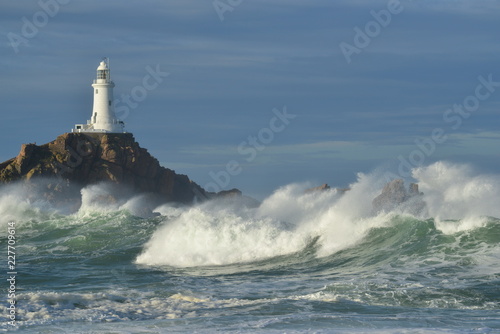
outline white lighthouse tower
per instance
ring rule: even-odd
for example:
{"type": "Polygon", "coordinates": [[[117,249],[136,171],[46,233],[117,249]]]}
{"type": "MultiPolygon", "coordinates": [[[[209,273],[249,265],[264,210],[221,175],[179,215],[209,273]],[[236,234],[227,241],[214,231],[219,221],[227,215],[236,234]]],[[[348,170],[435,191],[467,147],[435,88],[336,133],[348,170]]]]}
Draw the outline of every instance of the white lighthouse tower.
{"type": "Polygon", "coordinates": [[[109,58],[104,58],[100,63],[97,69],[97,76],[92,85],[94,89],[93,111],[92,112],[91,119],[87,121],[87,124],[76,124],[72,132],[84,132],[117,133],[124,133],[124,122],[117,119],[117,118],[114,112],[113,101],[113,92],[114,84],[110,77],[109,58]]]}

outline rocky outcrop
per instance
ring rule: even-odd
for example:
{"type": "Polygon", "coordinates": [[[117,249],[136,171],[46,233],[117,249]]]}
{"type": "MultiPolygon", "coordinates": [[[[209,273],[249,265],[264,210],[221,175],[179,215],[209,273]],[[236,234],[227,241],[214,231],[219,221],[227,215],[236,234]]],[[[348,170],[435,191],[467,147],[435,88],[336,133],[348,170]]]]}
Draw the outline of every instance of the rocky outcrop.
{"type": "Polygon", "coordinates": [[[384,186],[381,194],[372,201],[372,208],[375,213],[382,211],[388,212],[398,208],[413,214],[420,214],[425,208],[425,203],[422,199],[423,193],[419,192],[418,185],[419,184],[411,183],[408,189],[405,188],[403,179],[395,179],[384,186]]]}
{"type": "Polygon", "coordinates": [[[323,184],[323,185],[311,188],[305,190],[305,193],[310,193],[314,192],[323,191],[331,189],[331,188],[327,183],[323,184]]]}
{"type": "Polygon", "coordinates": [[[242,192],[238,189],[234,188],[233,189],[222,191],[221,191],[216,195],[222,198],[231,198],[240,197],[242,196],[242,192]]]}
{"type": "Polygon", "coordinates": [[[192,203],[195,198],[204,199],[214,197],[187,177],[160,165],[157,159],[150,155],[146,149],[141,148],[131,133],[113,134],[67,133],[57,137],[54,141],[44,145],[28,144],[23,144],[17,157],[0,164],[0,183],[8,183],[21,180],[29,181],[43,179],[44,181],[38,183],[47,199],[55,201],[60,200],[69,200],[75,196],[80,197],[79,189],[88,185],[106,182],[122,186],[123,191],[133,193],[146,193],[153,194],[163,202],[192,203]]]}
{"type": "MultiPolygon", "coordinates": [[[[323,185],[307,189],[303,192],[308,193],[312,193],[325,191],[333,189],[326,183],[323,185]]],[[[334,188],[334,189],[338,194],[342,195],[346,193],[346,192],[350,190],[350,188],[334,188]]]]}

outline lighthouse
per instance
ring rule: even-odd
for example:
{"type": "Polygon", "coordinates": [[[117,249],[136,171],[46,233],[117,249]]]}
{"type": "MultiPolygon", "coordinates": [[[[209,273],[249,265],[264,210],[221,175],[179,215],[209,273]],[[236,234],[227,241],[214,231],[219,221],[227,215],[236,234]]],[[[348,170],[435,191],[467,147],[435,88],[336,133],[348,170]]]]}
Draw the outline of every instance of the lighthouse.
{"type": "Polygon", "coordinates": [[[90,121],[89,119],[86,124],[76,124],[72,132],[113,133],[124,133],[124,122],[119,120],[114,113],[113,100],[113,89],[115,85],[111,80],[110,73],[109,58],[104,58],[100,63],[97,69],[96,79],[94,80],[92,85],[93,89],[93,108],[90,121]]]}

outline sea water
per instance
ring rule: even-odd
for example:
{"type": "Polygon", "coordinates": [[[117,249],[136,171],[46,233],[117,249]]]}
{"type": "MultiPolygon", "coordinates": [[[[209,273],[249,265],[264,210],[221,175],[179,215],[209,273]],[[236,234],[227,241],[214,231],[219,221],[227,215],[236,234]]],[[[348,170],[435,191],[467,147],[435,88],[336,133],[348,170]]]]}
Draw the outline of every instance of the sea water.
{"type": "Polygon", "coordinates": [[[1,269],[7,279],[8,223],[15,222],[16,281],[15,286],[15,326],[10,319],[8,297],[9,282],[3,280],[1,314],[3,331],[16,330],[23,333],[255,333],[500,333],[500,176],[475,174],[470,167],[440,162],[414,170],[413,176],[423,194],[426,209],[416,216],[405,209],[374,213],[370,201],[380,193],[385,181],[378,173],[358,175],[358,179],[344,195],[334,190],[310,193],[303,191],[311,185],[294,184],[278,189],[256,208],[249,208],[237,199],[211,201],[188,207],[161,206],[155,209],[160,215],[141,219],[144,198],[137,196],[124,202],[105,205],[96,200],[106,189],[98,185],[82,189],[82,206],[78,212],[69,214],[57,210],[42,200],[28,202],[20,187],[14,185],[0,189],[0,246],[6,257],[1,269]]]}

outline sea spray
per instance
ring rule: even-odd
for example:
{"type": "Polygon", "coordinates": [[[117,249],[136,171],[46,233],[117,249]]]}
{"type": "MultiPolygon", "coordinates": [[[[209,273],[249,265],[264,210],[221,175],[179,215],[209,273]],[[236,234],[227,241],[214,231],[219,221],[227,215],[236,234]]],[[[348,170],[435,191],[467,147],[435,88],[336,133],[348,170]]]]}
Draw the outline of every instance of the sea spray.
{"type": "MultiPolygon", "coordinates": [[[[0,226],[6,229],[8,221],[17,221],[23,218],[25,212],[29,211],[31,208],[30,203],[27,202],[23,196],[13,191],[11,192],[6,192],[4,188],[4,191],[0,195],[0,226]]],[[[11,190],[15,190],[12,187],[11,190]]]]}
{"type": "Polygon", "coordinates": [[[82,214],[96,212],[111,212],[124,210],[129,212],[133,215],[140,217],[149,217],[153,215],[153,210],[156,205],[156,200],[148,194],[134,194],[121,187],[107,183],[101,183],[93,185],[87,186],[81,189],[81,195],[82,203],[77,213],[82,214]]]}
{"type": "Polygon", "coordinates": [[[182,267],[216,265],[224,265],[236,263],[258,261],[269,258],[300,252],[314,240],[318,240],[318,256],[326,256],[351,245],[362,239],[368,230],[385,222],[383,218],[369,216],[371,209],[371,200],[375,193],[372,177],[360,173],[358,182],[352,185],[351,190],[344,195],[339,194],[335,189],[322,192],[306,193],[307,185],[289,185],[279,189],[264,201],[258,209],[250,209],[236,206],[235,202],[221,201],[214,201],[191,208],[172,221],[168,221],[157,231],[146,245],[144,251],[136,260],[137,264],[178,266],[182,267]]]}
{"type": "Polygon", "coordinates": [[[32,187],[28,187],[24,184],[20,182],[15,182],[15,183],[4,185],[0,188],[0,227],[6,227],[8,222],[15,221],[19,226],[23,226],[26,222],[39,216],[43,219],[49,219],[51,216],[56,215],[61,211],[61,208],[56,208],[45,198],[32,187]]]}
{"type": "Polygon", "coordinates": [[[447,162],[437,162],[429,166],[417,168],[413,170],[413,176],[419,184],[420,189],[424,194],[424,201],[426,202],[429,216],[438,219],[460,219],[487,216],[500,217],[500,175],[483,175],[475,173],[471,166],[462,164],[454,164],[447,162]]]}
{"type": "MultiPolygon", "coordinates": [[[[302,251],[313,240],[317,240],[316,254],[321,258],[352,246],[361,241],[371,229],[386,226],[394,215],[408,215],[411,211],[405,206],[374,215],[371,201],[380,193],[380,173],[365,174],[359,173],[357,180],[344,195],[334,190],[306,193],[307,184],[293,184],[281,188],[263,201],[258,209],[248,209],[234,203],[214,201],[193,207],[159,228],[145,247],[143,252],[135,261],[140,264],[177,266],[181,267],[217,265],[256,261],[302,251]]],[[[439,162],[432,165],[415,169],[412,175],[421,186],[428,209],[419,218],[429,215],[436,217],[437,227],[456,231],[483,226],[482,214],[500,217],[500,210],[498,206],[500,178],[495,176],[475,176],[467,166],[439,162]],[[440,219],[451,218],[459,219],[446,225],[440,219]]]]}
{"type": "Polygon", "coordinates": [[[283,222],[269,218],[259,218],[244,216],[228,208],[224,210],[213,210],[210,203],[189,209],[178,218],[167,222],[156,232],[147,244],[143,253],[135,261],[140,264],[157,265],[166,265],[183,267],[213,265],[219,265],[255,261],[298,251],[305,247],[309,236],[297,235],[292,227],[283,222]]]}

